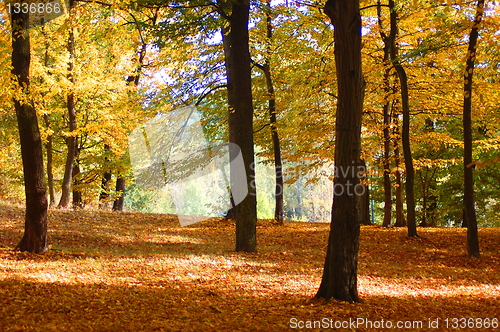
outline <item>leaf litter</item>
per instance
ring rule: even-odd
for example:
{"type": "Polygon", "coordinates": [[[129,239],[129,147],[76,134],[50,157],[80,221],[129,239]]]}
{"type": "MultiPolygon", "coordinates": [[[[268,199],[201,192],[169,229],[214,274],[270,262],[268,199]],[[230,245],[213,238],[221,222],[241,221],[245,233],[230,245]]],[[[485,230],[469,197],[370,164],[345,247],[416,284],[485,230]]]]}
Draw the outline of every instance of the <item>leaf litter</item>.
{"type": "Polygon", "coordinates": [[[91,211],[50,211],[49,220],[50,251],[42,256],[12,251],[22,235],[24,210],[12,207],[1,207],[0,212],[0,331],[288,331],[300,326],[313,328],[295,329],[308,331],[323,330],[355,331],[376,330],[367,325],[335,327],[334,323],[363,319],[375,322],[422,321],[422,331],[448,331],[443,321],[448,318],[500,319],[500,232],[499,228],[479,229],[482,257],[474,259],[466,256],[466,229],[448,228],[419,228],[420,238],[407,238],[405,228],[386,229],[378,226],[362,226],[360,242],[358,288],[363,303],[349,304],[333,300],[328,303],[313,299],[321,279],[329,228],[329,224],[288,222],[281,226],[269,220],[260,220],[258,224],[258,254],[234,253],[234,223],[221,219],[213,219],[186,227],[180,227],[175,216],[169,215],[91,211]],[[439,318],[439,326],[431,328],[428,323],[439,318]]]}

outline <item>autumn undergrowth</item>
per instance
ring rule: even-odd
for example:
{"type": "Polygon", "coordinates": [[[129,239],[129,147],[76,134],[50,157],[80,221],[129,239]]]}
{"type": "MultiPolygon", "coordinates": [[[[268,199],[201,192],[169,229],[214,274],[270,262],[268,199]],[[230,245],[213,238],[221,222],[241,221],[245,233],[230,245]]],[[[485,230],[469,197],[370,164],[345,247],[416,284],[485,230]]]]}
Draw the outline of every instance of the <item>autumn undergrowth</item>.
{"type": "MultiPolygon", "coordinates": [[[[332,327],[335,331],[335,323],[359,319],[375,322],[422,321],[422,327],[404,330],[446,331],[445,319],[462,318],[500,318],[500,232],[499,228],[479,229],[482,257],[476,259],[468,258],[465,245],[466,233],[464,229],[450,228],[418,228],[420,238],[407,238],[405,229],[363,226],[361,232],[359,263],[359,290],[363,303],[351,304],[335,301],[326,302],[312,300],[320,283],[329,228],[329,224],[288,222],[281,226],[269,220],[258,221],[258,254],[234,253],[234,223],[219,219],[213,219],[187,227],[180,227],[175,216],[133,213],[116,213],[97,211],[50,211],[49,224],[50,252],[42,256],[12,251],[22,235],[24,211],[18,207],[4,206],[0,209],[0,331],[254,331],[323,330],[291,328],[301,326],[332,327]],[[440,324],[430,327],[428,322],[437,320],[440,324]]],[[[387,330],[371,328],[366,325],[341,327],[340,331],[387,330]]]]}

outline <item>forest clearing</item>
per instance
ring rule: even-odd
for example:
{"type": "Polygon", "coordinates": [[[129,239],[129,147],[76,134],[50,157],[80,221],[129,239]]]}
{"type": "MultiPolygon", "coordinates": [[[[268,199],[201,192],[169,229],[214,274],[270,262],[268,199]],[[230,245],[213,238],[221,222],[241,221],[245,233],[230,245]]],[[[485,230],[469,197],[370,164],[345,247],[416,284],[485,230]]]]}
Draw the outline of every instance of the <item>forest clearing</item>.
{"type": "MultiPolygon", "coordinates": [[[[49,211],[50,252],[40,255],[12,251],[22,236],[24,209],[2,206],[0,212],[0,331],[263,331],[320,330],[291,328],[300,324],[325,318],[340,322],[363,318],[375,322],[422,321],[422,328],[403,329],[409,331],[451,331],[452,318],[490,319],[490,324],[499,318],[500,296],[500,230],[496,228],[479,229],[482,254],[480,258],[468,258],[465,242],[466,228],[419,228],[419,238],[407,238],[406,228],[361,227],[358,279],[360,296],[363,303],[349,304],[332,299],[329,303],[312,299],[320,283],[329,229],[329,223],[286,222],[283,226],[268,220],[258,220],[259,253],[234,253],[234,222],[216,219],[181,228],[176,217],[171,215],[85,211],[49,211]],[[439,319],[439,328],[429,328],[428,323],[439,319]]],[[[363,331],[371,329],[359,324],[356,329],[337,329],[343,331],[363,331]]],[[[491,327],[470,330],[496,330],[491,327]]]]}
{"type": "Polygon", "coordinates": [[[497,1],[355,0],[98,0],[0,0],[0,173],[0,331],[157,331],[414,330],[498,330],[500,322],[500,250],[500,8],[497,1]]]}

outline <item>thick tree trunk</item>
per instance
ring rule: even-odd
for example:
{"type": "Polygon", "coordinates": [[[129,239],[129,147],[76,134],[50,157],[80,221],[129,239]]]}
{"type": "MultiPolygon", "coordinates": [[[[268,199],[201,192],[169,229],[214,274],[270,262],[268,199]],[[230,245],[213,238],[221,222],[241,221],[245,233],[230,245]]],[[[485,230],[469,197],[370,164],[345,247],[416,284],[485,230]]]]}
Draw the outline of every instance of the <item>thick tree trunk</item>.
{"type": "Polygon", "coordinates": [[[464,138],[464,194],[465,214],[467,222],[467,234],[468,254],[472,257],[479,257],[480,255],[476,214],[475,210],[474,195],[473,167],[472,162],[473,143],[472,134],[472,92],[473,72],[475,64],[476,52],[476,48],[478,37],[478,31],[482,20],[484,9],[484,0],[477,1],[477,9],[472,29],[470,33],[468,50],[464,78],[464,95],[463,116],[464,138]]]}
{"type": "Polygon", "coordinates": [[[333,298],[350,302],[360,302],[357,289],[357,273],[360,227],[358,200],[354,190],[359,182],[357,172],[352,172],[352,167],[359,167],[361,140],[361,124],[364,94],[364,82],[361,63],[361,20],[358,0],[328,0],[325,5],[324,10],[334,25],[335,53],[335,58],[338,86],[338,98],[336,122],[335,166],[337,171],[335,177],[334,204],[332,204],[332,218],[329,239],[322,280],[316,297],[327,299],[333,298]]]}
{"type": "MultiPolygon", "coordinates": [[[[67,96],[68,123],[69,129],[69,135],[66,139],[67,147],[67,155],[62,185],[62,193],[58,207],[63,208],[67,207],[70,201],[72,181],[73,165],[76,152],[76,138],[74,134],[76,130],[76,118],[75,97],[73,87],[75,82],[73,73],[74,67],[75,49],[74,30],[70,26],[69,31],[68,46],[67,46],[69,54],[68,73],[68,78],[71,84],[71,88],[67,96]]],[[[70,11],[73,6],[73,0],[70,0],[70,11]]]]}
{"type": "MultiPolygon", "coordinates": [[[[230,142],[234,143],[239,146],[245,167],[248,189],[248,194],[242,202],[236,206],[236,251],[251,252],[257,252],[256,233],[257,209],[255,181],[254,160],[253,115],[251,76],[251,65],[249,47],[248,21],[249,17],[249,1],[243,0],[233,1],[230,19],[229,56],[229,72],[228,93],[233,95],[234,106],[229,113],[229,126],[230,142]]],[[[238,173],[231,167],[231,183],[235,183],[234,178],[238,173]]]]}
{"type": "MultiPolygon", "coordinates": [[[[24,234],[16,248],[20,250],[35,253],[43,253],[48,250],[47,241],[47,204],[46,190],[44,182],[43,156],[42,145],[35,108],[21,96],[18,100],[15,96],[14,102],[20,138],[25,187],[26,203],[25,225],[24,234]]],[[[29,23],[29,14],[21,11],[17,13],[13,12],[11,17],[12,45],[12,73],[24,92],[28,92],[29,86],[30,48],[29,23]]]]}
{"type": "Polygon", "coordinates": [[[397,14],[394,3],[394,0],[389,0],[390,20],[391,29],[389,38],[390,42],[390,48],[391,60],[399,78],[401,89],[402,109],[403,113],[402,138],[403,151],[406,174],[405,190],[406,188],[407,221],[408,233],[409,238],[418,236],[416,226],[414,184],[414,171],[410,141],[410,121],[409,100],[407,76],[405,71],[399,60],[397,53],[397,48],[395,38],[397,34],[397,14]]]}

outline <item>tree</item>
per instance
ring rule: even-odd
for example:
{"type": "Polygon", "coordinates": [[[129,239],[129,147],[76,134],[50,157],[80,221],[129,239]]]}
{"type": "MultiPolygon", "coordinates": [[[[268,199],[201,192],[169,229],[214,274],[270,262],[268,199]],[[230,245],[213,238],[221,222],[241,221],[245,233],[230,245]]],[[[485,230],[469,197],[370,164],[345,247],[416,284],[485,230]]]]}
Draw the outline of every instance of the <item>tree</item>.
{"type": "Polygon", "coordinates": [[[384,52],[383,62],[385,67],[384,70],[383,82],[384,92],[383,117],[383,134],[384,144],[383,167],[384,191],[384,216],[382,226],[387,227],[391,226],[392,208],[392,188],[390,174],[391,176],[390,155],[391,139],[390,130],[391,118],[390,110],[391,102],[390,98],[391,90],[390,79],[391,69],[388,65],[390,54],[390,40],[386,33],[382,29],[381,6],[380,0],[377,1],[377,12],[378,24],[380,27],[380,34],[384,44],[383,50],[384,52]]]}
{"type": "Polygon", "coordinates": [[[469,38],[469,43],[466,61],[466,65],[464,75],[464,90],[463,113],[464,149],[464,194],[465,216],[467,227],[467,234],[468,254],[472,257],[479,257],[480,253],[478,235],[476,215],[474,201],[474,190],[473,173],[472,152],[473,148],[472,131],[472,121],[471,117],[472,109],[472,90],[473,74],[476,56],[476,47],[478,38],[478,34],[484,11],[484,0],[478,0],[476,12],[469,38]]]}
{"type": "MultiPolygon", "coordinates": [[[[46,173],[47,171],[47,179],[49,198],[49,206],[55,206],[55,189],[54,185],[53,164],[53,135],[51,132],[51,128],[50,117],[48,113],[44,113],[43,116],[44,121],[49,133],[46,139],[45,146],[47,158],[46,173]]],[[[43,58],[43,62],[44,68],[48,68],[49,64],[49,45],[50,47],[49,39],[45,30],[45,22],[42,22],[42,34],[44,38],[44,42],[45,50],[43,58]]]]}
{"type": "MultiPolygon", "coordinates": [[[[230,31],[226,38],[228,38],[228,47],[226,47],[228,70],[228,96],[230,101],[229,106],[229,140],[240,148],[244,163],[246,174],[246,184],[248,188],[248,194],[243,201],[236,206],[236,251],[253,252],[257,251],[256,234],[257,208],[255,181],[254,161],[253,118],[251,71],[251,62],[249,48],[248,22],[250,5],[246,0],[231,1],[232,12],[229,17],[230,31]]],[[[237,183],[234,176],[238,176],[235,169],[231,166],[231,184],[237,183]]],[[[231,151],[231,161],[235,158],[234,151],[231,151]]]]}
{"type": "Polygon", "coordinates": [[[396,193],[396,221],[394,224],[395,227],[402,227],[406,226],[406,221],[404,213],[403,204],[402,175],[401,177],[400,162],[399,135],[399,125],[398,116],[394,116],[394,132],[395,136],[394,145],[394,154],[395,164],[396,172],[395,170],[396,193]]]}
{"type": "Polygon", "coordinates": [[[279,134],[277,127],[277,115],[275,89],[271,69],[270,59],[272,51],[271,48],[273,37],[273,29],[271,12],[272,10],[271,1],[267,0],[265,7],[266,27],[266,55],[264,64],[255,63],[256,66],[264,72],[268,96],[268,104],[270,123],[272,141],[274,157],[275,177],[275,208],[274,219],[280,223],[283,223],[284,211],[283,190],[283,172],[279,134]]]}
{"type": "Polygon", "coordinates": [[[394,0],[389,0],[390,20],[389,49],[392,63],[397,73],[399,79],[401,91],[401,98],[403,115],[402,134],[402,143],[405,166],[406,174],[406,179],[405,186],[406,192],[407,218],[408,236],[413,237],[417,236],[415,213],[414,182],[414,172],[413,161],[411,152],[410,137],[410,115],[409,104],[408,83],[406,71],[401,64],[398,55],[396,43],[397,27],[397,14],[394,2],[394,0]]]}
{"type": "Polygon", "coordinates": [[[48,251],[47,240],[47,211],[48,205],[44,180],[42,144],[36,111],[29,98],[28,94],[29,88],[30,50],[29,19],[29,13],[13,12],[11,18],[12,44],[12,73],[15,77],[19,86],[19,90],[14,98],[14,105],[17,117],[23,166],[26,201],[25,227],[23,237],[17,246],[18,250],[39,254],[48,251]]]}
{"type": "Polygon", "coordinates": [[[315,297],[327,299],[334,298],[349,302],[360,302],[357,289],[357,273],[360,227],[358,199],[353,192],[349,192],[360,180],[357,175],[357,168],[360,159],[361,139],[361,125],[365,85],[361,65],[361,20],[358,0],[328,0],[325,5],[324,10],[330,19],[334,27],[335,59],[338,83],[338,99],[336,121],[335,165],[337,172],[335,178],[335,187],[343,190],[335,190],[330,231],[322,281],[315,297]],[[352,167],[356,167],[356,172],[352,172],[352,167]]]}
{"type": "MultiPolygon", "coordinates": [[[[133,20],[140,38],[140,46],[137,52],[137,66],[133,74],[134,75],[129,75],[126,79],[127,84],[134,85],[136,88],[139,84],[140,76],[142,71],[143,63],[146,55],[147,49],[147,44],[144,38],[143,34],[141,30],[140,24],[137,20],[134,15],[130,14],[133,20]]],[[[115,189],[116,196],[113,202],[112,211],[122,211],[124,206],[126,183],[126,179],[123,174],[118,174],[116,182],[115,189]]],[[[107,177],[112,176],[106,171],[103,176],[102,182],[103,190],[107,184],[107,177]]],[[[156,15],[152,20],[153,27],[156,23],[156,15]]]]}
{"type": "MultiPolygon", "coordinates": [[[[74,170],[74,162],[77,152],[77,138],[75,134],[77,126],[75,100],[74,88],[70,88],[66,98],[66,105],[68,113],[68,122],[69,132],[66,138],[67,150],[67,154],[64,175],[62,185],[62,193],[58,207],[65,208],[69,203],[74,170]]],[[[74,73],[75,45],[74,28],[70,25],[67,47],[69,53],[68,72],[68,80],[73,86],[75,82],[74,73]]],[[[69,8],[70,12],[70,20],[69,25],[73,24],[73,10],[74,4],[73,0],[70,0],[70,4],[69,8]]]]}

